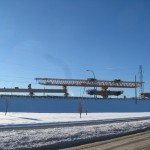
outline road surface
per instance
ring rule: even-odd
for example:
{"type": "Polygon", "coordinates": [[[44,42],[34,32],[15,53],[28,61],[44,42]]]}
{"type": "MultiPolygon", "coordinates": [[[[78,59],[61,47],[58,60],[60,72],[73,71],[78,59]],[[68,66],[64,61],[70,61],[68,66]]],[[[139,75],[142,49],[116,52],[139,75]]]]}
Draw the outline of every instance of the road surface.
{"type": "Polygon", "coordinates": [[[150,150],[150,130],[148,131],[139,133],[131,135],[121,137],[105,141],[95,142],[96,143],[86,144],[81,146],[65,149],[66,150],[150,150]]]}

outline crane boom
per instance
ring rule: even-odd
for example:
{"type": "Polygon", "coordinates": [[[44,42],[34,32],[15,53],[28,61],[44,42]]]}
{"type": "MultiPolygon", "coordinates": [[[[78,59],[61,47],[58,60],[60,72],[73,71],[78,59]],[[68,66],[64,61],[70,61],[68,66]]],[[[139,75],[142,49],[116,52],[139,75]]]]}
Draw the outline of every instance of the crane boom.
{"type": "Polygon", "coordinates": [[[138,87],[140,86],[140,82],[136,82],[124,81],[118,80],[116,79],[111,81],[103,80],[97,80],[93,78],[90,78],[86,80],[78,79],[65,79],[49,78],[35,78],[35,79],[38,83],[42,85],[57,86],[71,86],[88,87],[108,87],[125,88],[133,88],[138,87]]]}

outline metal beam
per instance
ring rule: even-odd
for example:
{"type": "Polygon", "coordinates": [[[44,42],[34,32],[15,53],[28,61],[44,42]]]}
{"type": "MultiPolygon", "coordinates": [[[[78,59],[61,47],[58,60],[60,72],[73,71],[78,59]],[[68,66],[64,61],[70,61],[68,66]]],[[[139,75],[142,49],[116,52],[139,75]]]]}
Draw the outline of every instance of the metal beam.
{"type": "Polygon", "coordinates": [[[18,88],[0,88],[0,93],[32,93],[30,92],[37,93],[66,93],[66,90],[64,89],[32,89],[18,88]]]}
{"type": "Polygon", "coordinates": [[[36,82],[37,80],[39,84],[53,86],[71,86],[88,87],[108,87],[125,88],[132,88],[139,87],[141,83],[139,82],[122,81],[118,81],[112,80],[113,81],[102,80],[98,80],[94,81],[89,79],[85,80],[71,79],[64,79],[48,78],[35,78],[36,82]]]}

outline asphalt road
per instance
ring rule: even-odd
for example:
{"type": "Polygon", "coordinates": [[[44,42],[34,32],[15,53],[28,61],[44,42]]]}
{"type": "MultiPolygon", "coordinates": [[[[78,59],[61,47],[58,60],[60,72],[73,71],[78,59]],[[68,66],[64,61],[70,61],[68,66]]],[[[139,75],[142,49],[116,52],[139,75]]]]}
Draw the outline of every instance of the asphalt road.
{"type": "Polygon", "coordinates": [[[95,142],[96,143],[86,144],[81,146],[65,149],[66,150],[150,150],[150,130],[148,131],[139,133],[131,135],[121,137],[105,141],[95,142]]]}

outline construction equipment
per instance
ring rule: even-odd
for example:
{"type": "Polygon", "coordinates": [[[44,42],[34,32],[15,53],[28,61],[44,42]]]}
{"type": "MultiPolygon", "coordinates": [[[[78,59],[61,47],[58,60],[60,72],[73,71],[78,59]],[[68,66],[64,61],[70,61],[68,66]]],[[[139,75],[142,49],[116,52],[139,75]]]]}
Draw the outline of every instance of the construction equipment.
{"type": "Polygon", "coordinates": [[[144,92],[146,93],[141,93],[141,97],[144,98],[150,98],[150,93],[146,92],[148,93],[144,92]]]}
{"type": "Polygon", "coordinates": [[[104,99],[105,97],[105,99],[109,97],[107,96],[113,95],[114,96],[118,96],[124,93],[122,92],[124,91],[120,91],[106,90],[87,90],[87,92],[86,90],[87,94],[92,95],[101,95],[104,99]]]}
{"type": "Polygon", "coordinates": [[[140,82],[132,82],[128,81],[114,80],[110,81],[104,80],[98,80],[94,79],[94,80],[89,79],[85,80],[75,79],[65,79],[49,78],[35,78],[35,79],[38,83],[42,85],[57,86],[71,86],[88,87],[107,87],[124,88],[135,88],[140,86],[140,82]]]}
{"type": "Polygon", "coordinates": [[[67,89],[66,88],[60,89],[34,89],[31,87],[31,83],[30,85],[29,83],[28,88],[21,88],[17,87],[13,88],[0,88],[0,93],[29,93],[30,96],[32,96],[36,93],[45,93],[43,94],[48,93],[64,93],[66,97],[68,94],[67,89]]]}

